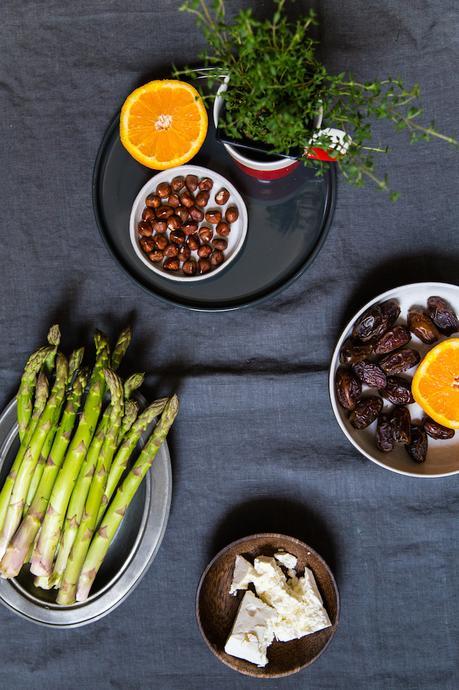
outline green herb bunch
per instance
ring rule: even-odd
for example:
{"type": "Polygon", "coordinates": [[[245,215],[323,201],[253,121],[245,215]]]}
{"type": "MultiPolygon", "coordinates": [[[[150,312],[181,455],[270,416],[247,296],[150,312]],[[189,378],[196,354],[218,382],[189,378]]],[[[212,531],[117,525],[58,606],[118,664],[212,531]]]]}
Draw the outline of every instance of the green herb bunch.
{"type": "MultiPolygon", "coordinates": [[[[314,119],[322,108],[323,126],[345,130],[348,147],[346,154],[332,153],[345,178],[356,186],[363,186],[365,178],[370,178],[381,190],[389,191],[386,177],[378,177],[374,171],[374,153],[387,153],[388,146],[372,146],[372,124],[375,119],[389,120],[397,130],[407,130],[411,143],[436,137],[456,146],[457,141],[436,131],[434,123],[425,127],[418,122],[422,112],[418,102],[420,92],[418,84],[408,90],[399,79],[388,78],[382,81],[358,82],[347,73],[330,74],[316,56],[317,42],[310,35],[312,26],[318,23],[313,9],[303,18],[293,21],[285,15],[285,0],[274,0],[275,10],[271,19],[260,21],[253,16],[251,9],[241,10],[230,23],[226,20],[224,0],[186,0],[180,9],[194,14],[209,46],[209,51],[200,57],[205,62],[207,82],[215,97],[216,83],[229,76],[229,87],[222,95],[225,105],[219,126],[232,139],[246,138],[268,145],[272,153],[283,154],[296,149],[305,150],[304,164],[318,166],[307,155],[312,136],[317,135],[312,145],[330,150],[333,143],[329,136],[314,132],[314,119]]],[[[196,71],[189,68],[175,71],[176,76],[196,77],[196,71]]],[[[395,199],[398,194],[391,192],[391,198],[395,199]]]]}

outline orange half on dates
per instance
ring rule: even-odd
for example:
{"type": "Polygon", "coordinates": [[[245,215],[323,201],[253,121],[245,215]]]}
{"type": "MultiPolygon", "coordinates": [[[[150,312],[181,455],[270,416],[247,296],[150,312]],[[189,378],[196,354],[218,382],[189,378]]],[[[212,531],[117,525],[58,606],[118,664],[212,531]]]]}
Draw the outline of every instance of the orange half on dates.
{"type": "Polygon", "coordinates": [[[412,392],[415,400],[430,417],[440,424],[451,429],[459,429],[459,338],[449,338],[440,343],[430,350],[418,366],[412,382],[412,392]]]}

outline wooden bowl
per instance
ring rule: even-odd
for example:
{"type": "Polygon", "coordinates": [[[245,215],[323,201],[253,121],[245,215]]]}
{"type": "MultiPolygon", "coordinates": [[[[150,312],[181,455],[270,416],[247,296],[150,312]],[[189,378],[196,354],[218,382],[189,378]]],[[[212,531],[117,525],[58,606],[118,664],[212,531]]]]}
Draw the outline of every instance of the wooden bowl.
{"type": "Polygon", "coordinates": [[[202,576],[198,587],[196,601],[196,613],[198,624],[205,641],[212,652],[224,663],[231,668],[245,675],[262,678],[275,678],[293,674],[314,662],[328,646],[337,628],[339,617],[339,594],[335,580],[328,566],[314,550],[298,539],[281,534],[265,533],[243,538],[232,543],[217,554],[207,567],[202,576]],[[273,642],[267,651],[269,662],[266,667],[260,668],[249,662],[229,655],[223,650],[233,625],[244,592],[239,592],[236,597],[229,594],[236,555],[241,555],[253,562],[254,558],[262,555],[271,556],[279,550],[285,550],[298,558],[297,571],[302,574],[305,566],[309,567],[313,572],[331,622],[331,627],[289,642],[273,642]]]}

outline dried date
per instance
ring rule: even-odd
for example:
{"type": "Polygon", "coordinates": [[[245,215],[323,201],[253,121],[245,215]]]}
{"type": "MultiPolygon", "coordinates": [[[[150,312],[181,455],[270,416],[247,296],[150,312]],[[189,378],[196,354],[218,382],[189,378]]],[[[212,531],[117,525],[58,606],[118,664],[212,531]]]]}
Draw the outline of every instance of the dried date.
{"type": "Polygon", "coordinates": [[[394,409],[389,422],[392,424],[393,436],[395,443],[404,444],[410,443],[411,439],[411,419],[409,411],[407,407],[399,406],[394,409]]]}
{"type": "Polygon", "coordinates": [[[389,376],[387,379],[386,387],[379,391],[382,396],[394,405],[405,405],[413,403],[414,399],[412,395],[410,382],[398,376],[389,376]]]}
{"type": "Polygon", "coordinates": [[[425,344],[432,344],[438,340],[440,336],[438,329],[425,311],[418,307],[411,307],[408,312],[407,322],[409,330],[425,344]]]}
{"type": "Polygon", "coordinates": [[[335,382],[337,398],[340,405],[344,408],[349,410],[353,410],[361,396],[362,389],[360,380],[348,369],[341,367],[339,367],[336,373],[335,382]]]}
{"type": "Polygon", "coordinates": [[[392,451],[394,448],[395,442],[393,436],[393,429],[390,418],[387,414],[381,414],[378,419],[376,434],[376,444],[379,450],[385,453],[392,451]]]}
{"type": "Polygon", "coordinates": [[[370,396],[362,399],[357,403],[353,411],[350,413],[349,420],[352,426],[357,429],[363,429],[367,427],[376,420],[382,410],[383,402],[381,398],[376,396],[370,396]]]}
{"type": "Polygon", "coordinates": [[[411,439],[410,443],[405,445],[405,448],[412,460],[421,465],[426,459],[428,447],[428,439],[426,433],[422,427],[418,425],[412,425],[411,430],[411,439]]]}
{"type": "Polygon", "coordinates": [[[423,427],[426,432],[432,439],[441,440],[447,440],[453,438],[455,434],[455,430],[445,427],[429,417],[426,417],[423,422],[423,427]]]}
{"type": "Polygon", "coordinates": [[[407,344],[411,339],[411,335],[409,331],[405,326],[397,325],[382,335],[374,347],[375,354],[380,355],[391,352],[407,344]]]}
{"type": "Polygon", "coordinates": [[[383,315],[386,319],[386,327],[389,328],[395,323],[400,314],[400,306],[397,300],[393,299],[390,299],[380,304],[381,310],[383,315]]]}
{"type": "Polygon", "coordinates": [[[427,301],[428,313],[433,322],[441,332],[447,335],[454,333],[459,329],[458,320],[455,312],[449,303],[441,297],[437,296],[430,296],[427,301]]]}
{"type": "Polygon", "coordinates": [[[384,372],[389,375],[399,374],[417,365],[420,360],[420,353],[411,348],[407,348],[389,354],[379,361],[379,365],[384,372]]]}
{"type": "Polygon", "coordinates": [[[384,371],[376,364],[366,361],[362,361],[353,365],[352,369],[361,381],[371,387],[380,389],[385,388],[387,380],[384,371]]]}
{"type": "Polygon", "coordinates": [[[374,305],[363,313],[355,323],[352,332],[352,337],[360,341],[365,342],[379,338],[385,331],[387,327],[387,316],[384,315],[380,306],[378,305],[374,305]]]}
{"type": "Polygon", "coordinates": [[[359,343],[354,343],[350,337],[344,342],[340,352],[340,362],[344,365],[351,365],[366,359],[371,356],[373,349],[370,343],[363,344],[359,343]]]}

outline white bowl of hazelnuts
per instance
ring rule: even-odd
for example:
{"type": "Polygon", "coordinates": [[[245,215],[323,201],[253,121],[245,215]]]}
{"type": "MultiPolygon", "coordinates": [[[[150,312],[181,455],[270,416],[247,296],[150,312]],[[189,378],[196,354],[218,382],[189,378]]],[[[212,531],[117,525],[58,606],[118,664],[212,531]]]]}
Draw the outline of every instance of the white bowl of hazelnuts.
{"type": "Polygon", "coordinates": [[[246,206],[241,196],[232,183],[217,172],[200,166],[186,165],[159,172],[144,185],[135,199],[130,216],[130,236],[132,245],[137,256],[149,269],[167,279],[177,281],[201,281],[212,277],[224,270],[233,262],[243,245],[247,233],[248,219],[246,206]]]}

